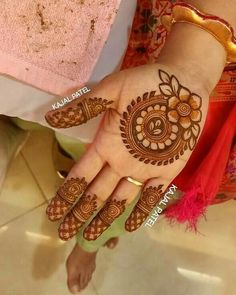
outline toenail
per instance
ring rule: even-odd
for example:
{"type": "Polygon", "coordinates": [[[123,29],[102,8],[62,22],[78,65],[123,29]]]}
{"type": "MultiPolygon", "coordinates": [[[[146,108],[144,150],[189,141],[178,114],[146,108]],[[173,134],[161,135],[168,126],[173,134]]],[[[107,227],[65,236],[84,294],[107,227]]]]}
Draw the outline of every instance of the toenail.
{"type": "Polygon", "coordinates": [[[73,294],[75,294],[79,293],[80,290],[78,285],[73,285],[75,286],[72,286],[71,290],[73,294]]]}

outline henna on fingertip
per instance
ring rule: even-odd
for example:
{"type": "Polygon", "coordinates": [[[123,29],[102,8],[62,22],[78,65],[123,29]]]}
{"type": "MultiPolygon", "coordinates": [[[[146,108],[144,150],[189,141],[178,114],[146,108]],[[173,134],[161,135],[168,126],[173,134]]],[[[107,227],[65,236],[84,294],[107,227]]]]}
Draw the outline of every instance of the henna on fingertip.
{"type": "Polygon", "coordinates": [[[86,123],[89,120],[93,118],[106,111],[113,102],[114,101],[109,101],[105,99],[94,97],[96,98],[86,98],[82,100],[72,107],[63,108],[55,111],[48,112],[45,117],[47,123],[53,127],[58,128],[68,128],[86,123]]]}
{"type": "Polygon", "coordinates": [[[115,220],[125,211],[127,199],[119,200],[113,199],[108,201],[95,217],[91,222],[85,229],[83,235],[86,240],[96,240],[104,231],[108,229],[115,220]]]}
{"type": "Polygon", "coordinates": [[[97,211],[98,207],[98,199],[96,195],[84,194],[79,200],[73,208],[66,216],[62,223],[60,224],[59,231],[59,235],[62,240],[68,240],[70,239],[78,233],[81,228],[90,217],[97,211]]]}
{"type": "Polygon", "coordinates": [[[142,192],[141,196],[130,215],[126,221],[125,225],[125,229],[130,232],[137,230],[144,222],[148,216],[154,208],[157,205],[163,194],[163,193],[162,189],[163,185],[159,185],[158,187],[153,187],[151,186],[147,188],[142,192]]]}
{"type": "Polygon", "coordinates": [[[51,221],[55,221],[61,219],[64,215],[71,207],[76,200],[85,190],[87,186],[87,181],[86,183],[85,178],[71,178],[66,181],[58,190],[55,197],[53,198],[52,199],[47,207],[46,212],[48,217],[51,221]]]}

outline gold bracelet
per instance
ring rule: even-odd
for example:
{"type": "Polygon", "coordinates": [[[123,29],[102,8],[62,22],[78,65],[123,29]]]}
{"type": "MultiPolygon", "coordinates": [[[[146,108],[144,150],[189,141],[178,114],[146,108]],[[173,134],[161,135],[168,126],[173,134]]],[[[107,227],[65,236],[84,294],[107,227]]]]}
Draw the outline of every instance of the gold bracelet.
{"type": "Polygon", "coordinates": [[[161,20],[164,27],[169,31],[171,30],[171,26],[175,23],[180,22],[184,22],[193,24],[199,27],[208,32],[212,35],[222,44],[225,49],[227,53],[227,63],[236,62],[236,41],[233,29],[230,24],[226,21],[216,16],[205,14],[201,12],[194,7],[188,4],[184,3],[179,3],[174,5],[173,9],[171,14],[163,15],[161,20]]]}

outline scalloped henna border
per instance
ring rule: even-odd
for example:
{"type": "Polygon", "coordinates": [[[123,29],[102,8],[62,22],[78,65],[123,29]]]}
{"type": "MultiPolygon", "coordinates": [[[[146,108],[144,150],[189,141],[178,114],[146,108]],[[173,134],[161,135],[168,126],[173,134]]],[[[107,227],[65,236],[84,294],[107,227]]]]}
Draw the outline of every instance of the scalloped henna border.
{"type": "MultiPolygon", "coordinates": [[[[130,104],[127,106],[127,110],[123,113],[123,117],[120,121],[120,128],[122,140],[124,144],[129,151],[129,152],[133,157],[146,164],[150,164],[159,166],[174,162],[174,160],[178,160],[180,156],[182,156],[187,149],[193,150],[195,146],[200,133],[200,129],[199,122],[201,121],[202,113],[200,110],[200,114],[201,116],[198,122],[194,124],[198,126],[199,130],[198,135],[197,133],[196,137],[190,129],[191,135],[187,140],[183,138],[183,131],[181,135],[182,139],[185,143],[180,151],[178,151],[178,154],[166,160],[158,160],[148,159],[135,150],[128,141],[126,132],[127,124],[129,124],[129,115],[131,114],[133,107],[141,102],[151,98],[155,96],[163,97],[162,98],[167,100],[175,94],[178,98],[180,93],[181,88],[188,90],[189,94],[197,96],[201,99],[198,95],[192,92],[187,88],[182,85],[174,75],[170,75],[166,72],[160,69],[158,70],[159,78],[163,82],[159,84],[159,88],[160,94],[156,94],[156,91],[153,91],[144,93],[142,97],[138,96],[137,98],[132,100],[130,104]],[[161,88],[164,84],[170,87],[172,92],[169,95],[163,92],[161,88]],[[173,85],[172,86],[172,81],[177,81],[178,89],[175,89],[173,85]],[[191,148],[191,140],[195,141],[194,142],[191,148]]],[[[202,105],[202,101],[200,101],[199,109],[202,105]]],[[[131,142],[132,144],[132,139],[131,142]]]]}

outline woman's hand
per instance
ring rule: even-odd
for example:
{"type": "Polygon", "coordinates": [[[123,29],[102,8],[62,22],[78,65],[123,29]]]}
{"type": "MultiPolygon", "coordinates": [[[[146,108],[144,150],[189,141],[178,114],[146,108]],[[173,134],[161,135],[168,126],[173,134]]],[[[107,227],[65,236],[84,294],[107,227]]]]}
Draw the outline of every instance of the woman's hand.
{"type": "Polygon", "coordinates": [[[168,186],[184,167],[196,144],[204,124],[207,111],[209,93],[196,81],[191,76],[176,69],[171,69],[164,65],[155,65],[143,66],[120,72],[106,78],[88,95],[69,104],[65,107],[58,110],[47,113],[46,118],[50,125],[57,128],[65,128],[82,124],[99,114],[105,112],[104,117],[93,142],[85,154],[72,169],[64,183],[46,210],[50,220],[57,220],[67,215],[60,226],[59,233],[61,238],[66,240],[74,236],[89,218],[94,214],[98,212],[84,231],[84,237],[89,240],[94,240],[106,230],[116,218],[122,214],[127,206],[138,194],[140,187],[128,182],[125,177],[130,177],[140,182],[144,183],[141,196],[125,225],[127,231],[133,231],[140,227],[149,214],[159,201],[168,186]]]}
{"type": "Polygon", "coordinates": [[[93,142],[88,150],[80,160],[74,165],[67,178],[47,208],[47,213],[50,220],[57,220],[66,215],[59,228],[59,234],[62,239],[67,240],[76,234],[88,219],[94,217],[84,231],[84,237],[89,240],[95,240],[110,226],[115,219],[123,213],[126,207],[136,196],[140,192],[140,187],[128,181],[126,177],[130,177],[143,184],[141,195],[125,225],[127,231],[133,231],[140,227],[149,214],[159,201],[168,186],[184,167],[196,145],[205,121],[210,94],[219,79],[224,67],[226,59],[226,54],[222,45],[208,33],[192,25],[186,24],[175,24],[164,48],[159,57],[159,64],[147,65],[123,71],[109,76],[101,82],[92,92],[80,99],[72,102],[61,109],[47,113],[46,119],[51,126],[59,128],[66,128],[85,123],[99,114],[104,113],[104,117],[93,142]]]}

